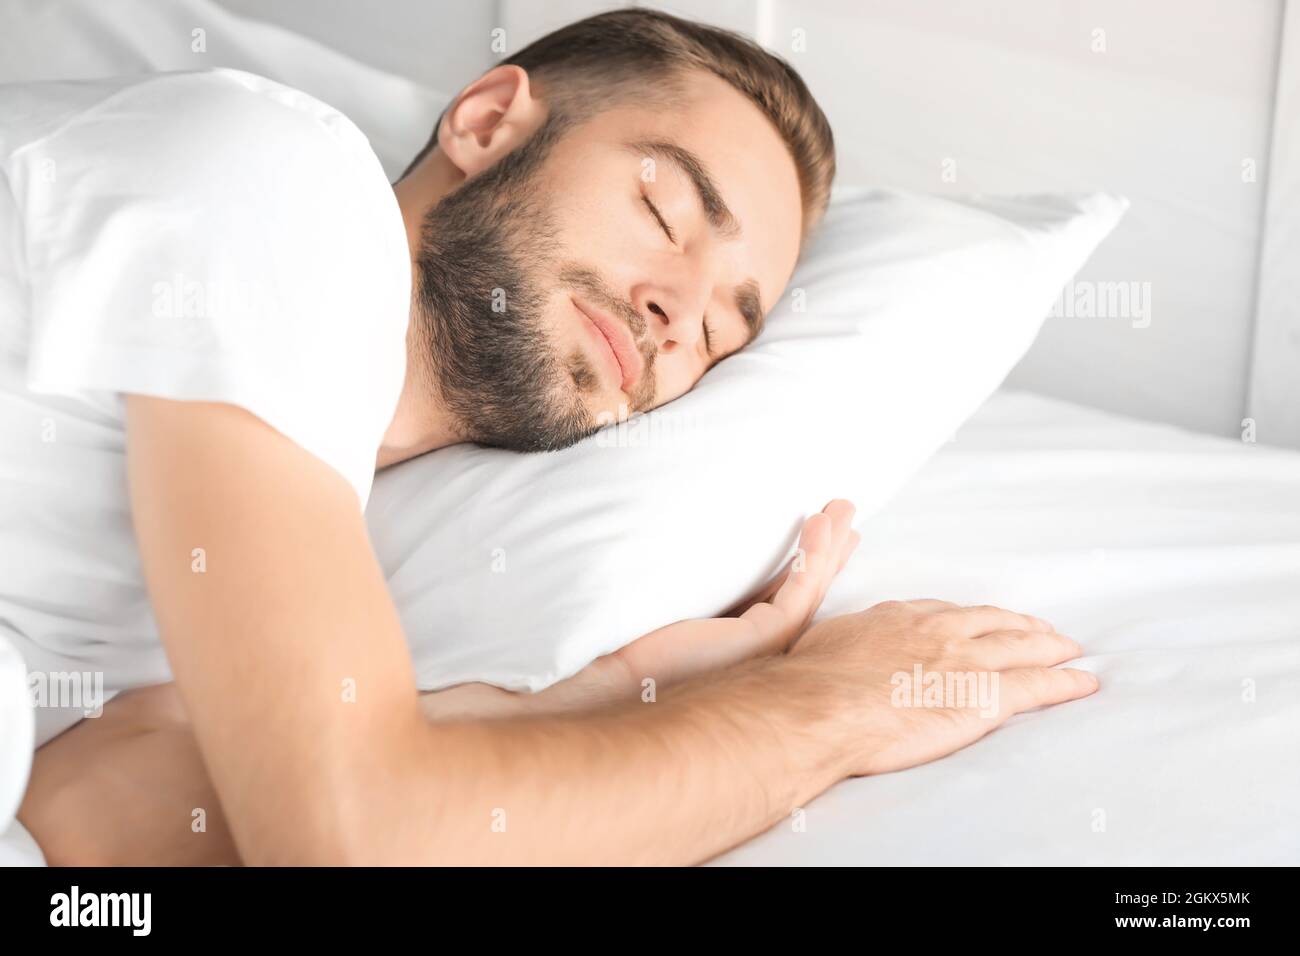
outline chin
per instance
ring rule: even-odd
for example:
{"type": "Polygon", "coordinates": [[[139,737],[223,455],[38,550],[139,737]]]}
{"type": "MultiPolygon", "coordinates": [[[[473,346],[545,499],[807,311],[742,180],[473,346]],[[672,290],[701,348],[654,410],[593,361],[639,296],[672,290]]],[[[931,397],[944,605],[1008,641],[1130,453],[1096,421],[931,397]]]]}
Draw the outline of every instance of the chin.
{"type": "Polygon", "coordinates": [[[592,414],[597,427],[602,427],[628,419],[638,413],[632,409],[628,399],[620,394],[615,397],[592,406],[592,414]]]}

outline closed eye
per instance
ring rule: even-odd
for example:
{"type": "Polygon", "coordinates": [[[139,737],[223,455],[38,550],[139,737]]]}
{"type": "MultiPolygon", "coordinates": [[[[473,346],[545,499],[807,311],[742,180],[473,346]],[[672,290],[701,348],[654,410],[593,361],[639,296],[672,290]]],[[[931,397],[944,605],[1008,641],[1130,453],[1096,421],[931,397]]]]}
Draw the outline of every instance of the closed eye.
{"type": "Polygon", "coordinates": [[[675,234],[658,209],[649,197],[643,193],[642,198],[643,202],[667,237],[675,246],[676,243],[675,234]]]}

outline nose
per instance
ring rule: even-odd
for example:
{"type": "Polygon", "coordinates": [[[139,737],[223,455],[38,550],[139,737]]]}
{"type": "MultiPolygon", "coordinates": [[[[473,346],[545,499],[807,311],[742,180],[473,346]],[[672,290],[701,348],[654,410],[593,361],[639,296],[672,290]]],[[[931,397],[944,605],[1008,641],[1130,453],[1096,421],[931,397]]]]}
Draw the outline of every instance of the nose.
{"type": "Polygon", "coordinates": [[[705,293],[679,292],[662,285],[658,286],[646,284],[634,291],[633,304],[647,320],[649,334],[660,350],[670,352],[677,348],[691,349],[695,347],[703,335],[705,293]]]}

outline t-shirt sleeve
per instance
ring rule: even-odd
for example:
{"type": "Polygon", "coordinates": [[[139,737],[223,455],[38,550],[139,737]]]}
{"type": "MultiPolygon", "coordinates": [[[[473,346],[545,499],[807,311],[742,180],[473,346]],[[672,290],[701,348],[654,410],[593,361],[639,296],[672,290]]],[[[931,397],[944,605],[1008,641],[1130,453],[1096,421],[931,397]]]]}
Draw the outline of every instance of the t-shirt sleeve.
{"type": "Polygon", "coordinates": [[[370,492],[376,452],[401,392],[410,304],[409,252],[396,199],[365,136],[345,117],[306,95],[235,70],[161,76],[119,91],[9,159],[8,177],[23,212],[26,263],[31,295],[27,383],[30,390],[119,403],[125,393],[234,404],[248,410],[341,473],[355,488],[363,508],[370,492]]]}

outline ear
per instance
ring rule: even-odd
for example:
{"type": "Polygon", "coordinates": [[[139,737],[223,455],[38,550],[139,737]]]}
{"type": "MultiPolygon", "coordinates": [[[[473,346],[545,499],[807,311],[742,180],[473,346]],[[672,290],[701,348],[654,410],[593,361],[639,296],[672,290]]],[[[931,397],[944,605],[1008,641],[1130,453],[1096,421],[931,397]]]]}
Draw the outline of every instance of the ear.
{"type": "Polygon", "coordinates": [[[439,149],[467,178],[487,169],[530,138],[546,118],[545,104],[533,97],[527,72],[515,65],[501,65],[490,70],[460,93],[452,107],[445,113],[438,132],[439,149]]]}

